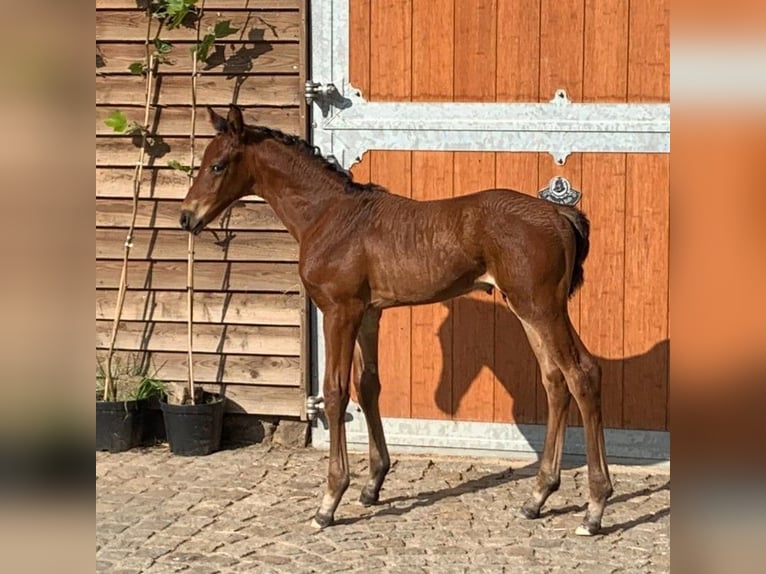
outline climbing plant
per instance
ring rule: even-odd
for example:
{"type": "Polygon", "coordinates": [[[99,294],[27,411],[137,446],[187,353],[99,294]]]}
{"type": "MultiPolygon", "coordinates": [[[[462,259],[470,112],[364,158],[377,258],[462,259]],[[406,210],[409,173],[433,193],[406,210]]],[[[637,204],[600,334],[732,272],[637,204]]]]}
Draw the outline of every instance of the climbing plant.
{"type": "MultiPolygon", "coordinates": [[[[197,64],[208,59],[210,50],[218,40],[237,32],[229,20],[217,21],[202,36],[200,28],[204,2],[198,8],[196,0],[155,0],[145,4],[147,23],[144,60],[130,63],[128,69],[131,74],[144,76],[146,80],[143,123],[129,120],[122,110],[113,110],[103,122],[116,133],[135,136],[139,151],[136,167],[133,178],[132,214],[124,246],[122,266],[117,299],[105,368],[104,400],[114,400],[115,394],[112,373],[112,364],[118,330],[121,319],[127,285],[127,271],[138,209],[142,176],[147,152],[157,148],[160,137],[150,130],[150,112],[154,98],[159,65],[175,65],[172,56],[174,45],[161,37],[163,30],[171,30],[183,25],[194,25],[196,32],[196,41],[190,48],[192,59],[192,73],[190,147],[190,158],[188,166],[176,160],[168,160],[168,166],[186,173],[191,184],[194,165],[194,149],[196,114],[196,94],[197,64]]],[[[189,233],[187,286],[188,298],[188,377],[190,401],[194,402],[194,383],[192,357],[193,287],[193,271],[194,237],[189,233]]]]}

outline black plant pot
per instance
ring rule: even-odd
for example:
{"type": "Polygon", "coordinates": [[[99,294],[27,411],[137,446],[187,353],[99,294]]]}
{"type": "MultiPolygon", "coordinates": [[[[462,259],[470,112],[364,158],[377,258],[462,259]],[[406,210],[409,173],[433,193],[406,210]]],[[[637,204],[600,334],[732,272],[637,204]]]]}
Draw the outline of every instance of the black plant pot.
{"type": "Polygon", "coordinates": [[[109,401],[102,401],[96,400],[96,451],[122,452],[141,445],[143,436],[143,414],[146,407],[147,400],[109,401]]]}
{"type": "Polygon", "coordinates": [[[195,405],[173,405],[166,402],[161,403],[168,443],[173,454],[184,456],[197,456],[210,454],[218,450],[220,446],[225,400],[219,396],[204,392],[201,402],[195,405]]]}
{"type": "Polygon", "coordinates": [[[164,423],[163,413],[161,407],[161,400],[157,397],[153,397],[147,400],[146,405],[143,411],[143,421],[142,444],[146,446],[153,446],[166,440],[166,433],[164,423]]]}

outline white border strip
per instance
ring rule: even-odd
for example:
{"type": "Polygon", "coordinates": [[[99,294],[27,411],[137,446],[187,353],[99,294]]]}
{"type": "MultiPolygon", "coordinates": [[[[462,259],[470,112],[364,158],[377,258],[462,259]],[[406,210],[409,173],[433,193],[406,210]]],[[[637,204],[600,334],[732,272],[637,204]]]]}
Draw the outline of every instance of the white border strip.
{"type": "MultiPolygon", "coordinates": [[[[466,454],[513,458],[522,455],[541,454],[544,442],[545,425],[537,425],[395,418],[383,418],[383,424],[388,444],[392,451],[403,451],[438,454],[466,454]]],[[[668,462],[670,457],[670,433],[663,431],[605,429],[605,436],[607,455],[610,460],[630,460],[638,462],[668,462]]],[[[346,424],[347,443],[352,450],[366,449],[369,442],[364,415],[356,404],[351,402],[346,424]]],[[[569,427],[567,431],[563,453],[570,456],[585,457],[584,433],[582,427],[569,427]]],[[[312,443],[315,448],[326,449],[329,445],[329,434],[322,419],[314,423],[312,431],[312,443]]]]}

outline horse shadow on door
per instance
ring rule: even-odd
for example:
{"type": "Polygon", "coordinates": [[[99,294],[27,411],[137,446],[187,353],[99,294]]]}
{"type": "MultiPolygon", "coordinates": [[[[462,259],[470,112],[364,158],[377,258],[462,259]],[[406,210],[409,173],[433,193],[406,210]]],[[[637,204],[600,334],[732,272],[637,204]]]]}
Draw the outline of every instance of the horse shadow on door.
{"type": "MultiPolygon", "coordinates": [[[[492,374],[494,398],[484,398],[480,420],[518,423],[520,432],[528,431],[530,425],[545,425],[547,413],[546,395],[540,379],[539,367],[519,320],[502,304],[475,296],[465,296],[440,304],[447,313],[438,328],[437,336],[443,361],[437,385],[433,393],[433,402],[448,420],[476,420],[469,405],[466,417],[464,401],[477,401],[477,393],[470,394],[479,377],[486,382],[488,374],[492,374]],[[476,348],[486,342],[494,346],[489,352],[476,348]],[[476,331],[489,331],[476,340],[476,331]],[[460,333],[465,325],[469,333],[460,333]]],[[[605,428],[625,428],[643,430],[665,430],[667,421],[668,376],[669,370],[669,339],[664,339],[654,343],[645,353],[620,358],[606,357],[593,353],[602,368],[602,408],[605,428]]],[[[582,426],[576,403],[572,400],[569,406],[568,426],[582,426]]],[[[531,446],[539,443],[541,436],[526,436],[531,446]]],[[[565,457],[572,458],[566,449],[565,457]]]]}

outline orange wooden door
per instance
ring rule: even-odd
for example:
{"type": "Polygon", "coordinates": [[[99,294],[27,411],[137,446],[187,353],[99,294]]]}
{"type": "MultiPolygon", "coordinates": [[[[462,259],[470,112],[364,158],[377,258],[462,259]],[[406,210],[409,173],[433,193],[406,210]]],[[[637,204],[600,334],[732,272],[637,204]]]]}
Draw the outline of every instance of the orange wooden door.
{"type": "MultiPolygon", "coordinates": [[[[399,101],[544,102],[552,99],[555,89],[564,88],[573,102],[669,102],[669,0],[633,3],[572,0],[369,0],[350,2],[350,80],[368,100],[399,101]]],[[[490,187],[510,187],[533,195],[555,175],[563,175],[584,194],[580,206],[592,220],[591,251],[585,266],[586,284],[570,302],[570,315],[587,346],[599,357],[603,368],[603,414],[609,428],[667,429],[669,352],[668,319],[669,156],[662,154],[573,153],[561,167],[545,153],[371,151],[352,169],[357,180],[378,182],[396,193],[419,199],[450,197],[490,187]]],[[[495,297],[480,293],[443,303],[384,312],[381,336],[382,415],[394,417],[528,423],[544,423],[546,406],[537,366],[517,319],[495,297]]],[[[573,408],[569,421],[577,425],[580,419],[573,408]]]]}

